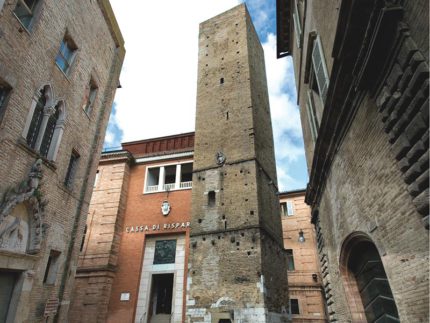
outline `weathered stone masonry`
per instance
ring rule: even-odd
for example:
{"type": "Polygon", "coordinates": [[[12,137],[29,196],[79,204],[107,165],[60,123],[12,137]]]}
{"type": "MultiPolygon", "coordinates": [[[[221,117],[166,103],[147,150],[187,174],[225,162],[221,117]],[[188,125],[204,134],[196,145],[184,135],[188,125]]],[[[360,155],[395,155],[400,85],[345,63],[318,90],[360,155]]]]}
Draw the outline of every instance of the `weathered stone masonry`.
{"type": "Polygon", "coordinates": [[[195,156],[193,178],[190,256],[187,287],[187,309],[186,318],[188,322],[217,322],[221,319],[231,320],[235,322],[286,322],[288,302],[287,293],[286,260],[284,253],[277,195],[277,183],[263,51],[245,6],[240,5],[201,24],[199,40],[199,64],[196,127],[195,156]]]}

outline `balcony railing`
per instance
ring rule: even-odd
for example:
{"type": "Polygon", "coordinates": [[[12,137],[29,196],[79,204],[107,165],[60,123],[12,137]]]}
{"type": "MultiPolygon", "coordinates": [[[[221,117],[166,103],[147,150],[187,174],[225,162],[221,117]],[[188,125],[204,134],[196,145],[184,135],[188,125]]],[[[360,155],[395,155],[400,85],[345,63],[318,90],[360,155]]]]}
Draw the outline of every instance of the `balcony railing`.
{"type": "Polygon", "coordinates": [[[164,184],[164,189],[165,191],[169,191],[175,189],[175,183],[170,183],[168,184],[164,184]]]}
{"type": "Polygon", "coordinates": [[[180,188],[192,188],[192,181],[189,181],[185,182],[181,182],[180,184],[180,188]]]}
{"type": "Polygon", "coordinates": [[[147,192],[154,192],[158,191],[158,185],[153,185],[151,186],[147,186],[146,191],[147,192]]]}
{"type": "MultiPolygon", "coordinates": [[[[145,193],[149,193],[163,191],[170,191],[175,190],[175,183],[169,183],[163,185],[163,190],[159,190],[159,186],[158,185],[154,185],[148,186],[146,188],[145,193]]],[[[179,185],[179,189],[188,189],[192,188],[192,181],[188,181],[186,182],[181,182],[179,185]]]]}

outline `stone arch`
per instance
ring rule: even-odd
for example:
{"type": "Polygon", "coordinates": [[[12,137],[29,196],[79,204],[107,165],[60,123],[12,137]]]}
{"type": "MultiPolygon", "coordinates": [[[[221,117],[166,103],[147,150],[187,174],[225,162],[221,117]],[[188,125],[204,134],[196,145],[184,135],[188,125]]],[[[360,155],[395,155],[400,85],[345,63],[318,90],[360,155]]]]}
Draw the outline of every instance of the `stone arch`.
{"type": "Polygon", "coordinates": [[[0,249],[21,253],[28,253],[33,254],[40,251],[43,234],[43,225],[44,207],[47,201],[42,201],[42,194],[38,188],[42,173],[41,167],[43,162],[39,158],[33,165],[27,180],[18,185],[16,188],[12,188],[5,192],[0,203],[0,249]]]}
{"type": "Polygon", "coordinates": [[[386,273],[377,247],[370,237],[363,232],[354,232],[345,239],[342,245],[340,256],[340,274],[342,278],[348,305],[351,313],[352,321],[358,323],[376,322],[376,320],[385,317],[390,320],[386,322],[400,322],[396,305],[386,273]]]}

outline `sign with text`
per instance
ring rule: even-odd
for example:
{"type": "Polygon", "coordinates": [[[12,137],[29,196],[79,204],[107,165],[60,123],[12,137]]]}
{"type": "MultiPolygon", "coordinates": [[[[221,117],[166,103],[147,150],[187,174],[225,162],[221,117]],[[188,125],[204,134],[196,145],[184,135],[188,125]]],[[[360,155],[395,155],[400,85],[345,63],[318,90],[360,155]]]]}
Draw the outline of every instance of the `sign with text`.
{"type": "Polygon", "coordinates": [[[126,229],[126,233],[134,233],[141,232],[154,231],[175,230],[179,230],[186,229],[190,227],[190,222],[178,222],[176,223],[155,224],[151,225],[145,225],[127,226],[126,229]]]}

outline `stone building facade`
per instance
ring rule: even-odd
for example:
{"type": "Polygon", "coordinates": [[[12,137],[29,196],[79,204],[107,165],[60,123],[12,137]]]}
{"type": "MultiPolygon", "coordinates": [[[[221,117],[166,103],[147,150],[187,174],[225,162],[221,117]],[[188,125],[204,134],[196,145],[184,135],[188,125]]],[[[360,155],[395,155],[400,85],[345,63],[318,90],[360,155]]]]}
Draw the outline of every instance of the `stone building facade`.
{"type": "Polygon", "coordinates": [[[0,2],[0,201],[0,322],[64,322],[68,312],[80,243],[92,190],[92,186],[115,91],[119,83],[119,75],[125,53],[123,40],[108,0],[89,1],[14,0],[0,2]]]}
{"type": "Polygon", "coordinates": [[[68,322],[185,322],[185,296],[189,241],[194,133],[188,133],[179,135],[157,138],[122,144],[123,150],[103,153],[99,165],[84,236],[81,246],[74,293],[68,322]]]}
{"type": "Polygon", "coordinates": [[[308,168],[310,177],[305,199],[312,209],[312,221],[316,229],[320,263],[330,322],[427,322],[429,315],[428,221],[429,201],[429,153],[428,87],[429,65],[429,1],[327,1],[277,0],[278,57],[292,55],[294,66],[308,168]]]}
{"type": "Polygon", "coordinates": [[[290,310],[292,322],[311,323],[322,323],[327,322],[326,308],[318,258],[317,244],[315,228],[310,222],[311,216],[310,207],[304,202],[305,194],[305,189],[279,193],[284,244],[287,253],[288,261],[288,286],[290,306],[290,310]]]}
{"type": "Polygon", "coordinates": [[[288,309],[286,261],[282,238],[274,150],[263,50],[245,5],[242,4],[200,24],[196,124],[195,155],[193,173],[191,228],[190,238],[191,243],[187,290],[187,322],[286,322],[288,309]]]}

